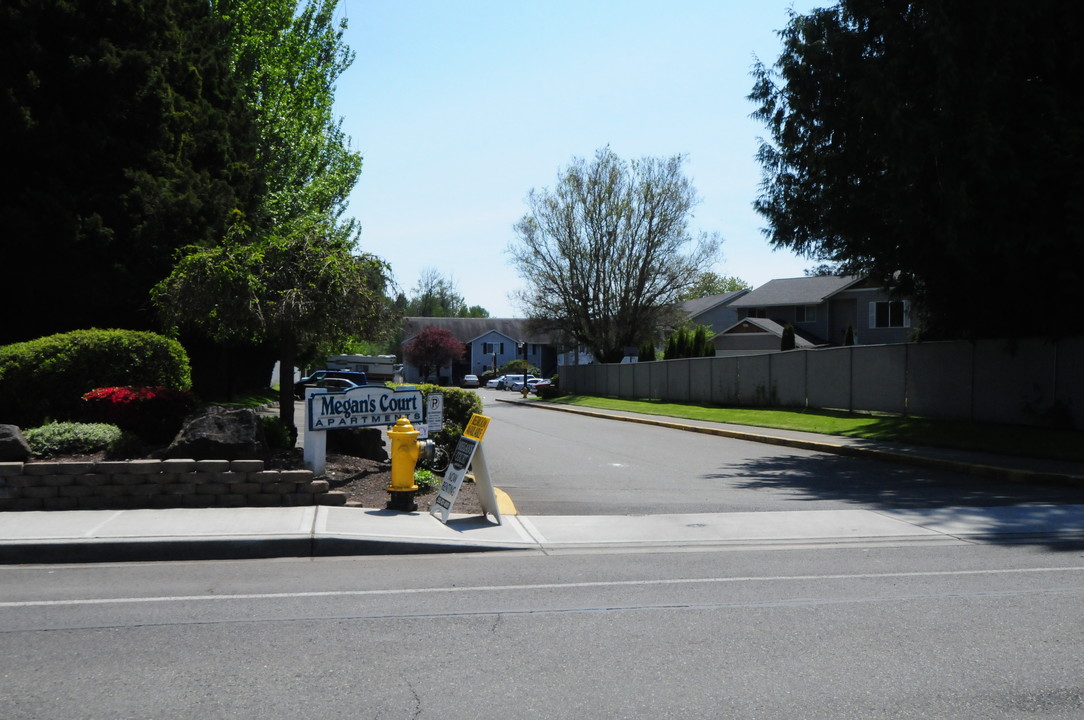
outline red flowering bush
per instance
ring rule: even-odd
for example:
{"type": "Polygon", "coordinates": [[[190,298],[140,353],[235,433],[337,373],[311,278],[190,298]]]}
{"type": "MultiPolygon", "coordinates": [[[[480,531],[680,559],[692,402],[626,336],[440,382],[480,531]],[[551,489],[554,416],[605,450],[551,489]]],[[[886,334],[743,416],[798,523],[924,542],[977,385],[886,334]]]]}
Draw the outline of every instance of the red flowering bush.
{"type": "Polygon", "coordinates": [[[115,425],[138,436],[148,442],[161,443],[171,441],[180,428],[185,417],[195,410],[197,403],[196,397],[190,392],[164,387],[122,387],[97,388],[82,396],[84,403],[84,417],[89,421],[115,425]]]}

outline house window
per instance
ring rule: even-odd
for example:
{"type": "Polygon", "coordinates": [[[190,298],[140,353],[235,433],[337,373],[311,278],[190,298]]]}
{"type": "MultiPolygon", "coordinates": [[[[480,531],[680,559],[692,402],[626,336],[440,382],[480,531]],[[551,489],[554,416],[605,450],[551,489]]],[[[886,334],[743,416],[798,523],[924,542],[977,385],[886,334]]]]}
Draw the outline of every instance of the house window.
{"type": "Polygon", "coordinates": [[[747,317],[758,318],[767,318],[766,308],[750,308],[747,313],[747,317]]]}
{"type": "Polygon", "coordinates": [[[483,342],[483,347],[482,354],[493,354],[504,355],[504,343],[483,342]]]}
{"type": "Polygon", "coordinates": [[[903,328],[910,327],[909,302],[905,301],[879,301],[870,303],[869,310],[869,324],[871,328],[903,328]]]}
{"type": "Polygon", "coordinates": [[[816,322],[817,309],[815,305],[805,305],[796,307],[796,322],[801,323],[811,323],[816,322]]]}

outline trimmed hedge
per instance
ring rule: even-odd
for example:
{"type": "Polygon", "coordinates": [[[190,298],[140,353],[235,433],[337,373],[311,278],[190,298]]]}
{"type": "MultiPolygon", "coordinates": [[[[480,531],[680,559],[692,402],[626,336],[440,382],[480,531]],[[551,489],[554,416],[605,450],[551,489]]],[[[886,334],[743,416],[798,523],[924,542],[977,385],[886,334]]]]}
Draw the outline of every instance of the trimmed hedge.
{"type": "Polygon", "coordinates": [[[114,425],[101,423],[65,423],[53,423],[26,430],[24,435],[34,455],[47,458],[59,455],[78,454],[90,454],[102,451],[111,451],[125,440],[122,429],[114,425]]]}
{"type": "Polygon", "coordinates": [[[49,336],[30,341],[0,347],[0,422],[25,427],[35,427],[47,420],[75,420],[81,418],[83,394],[98,388],[129,385],[161,386],[183,390],[191,389],[190,365],[186,352],[178,342],[150,332],[90,329],[49,336]]]}

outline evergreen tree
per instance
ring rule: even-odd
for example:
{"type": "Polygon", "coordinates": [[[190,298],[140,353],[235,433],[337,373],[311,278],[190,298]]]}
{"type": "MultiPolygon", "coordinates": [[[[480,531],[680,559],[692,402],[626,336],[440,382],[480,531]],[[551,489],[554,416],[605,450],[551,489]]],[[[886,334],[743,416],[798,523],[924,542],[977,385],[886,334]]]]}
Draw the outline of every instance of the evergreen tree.
{"type": "Polygon", "coordinates": [[[147,291],[170,271],[176,249],[188,244],[211,245],[219,239],[235,216],[251,212],[258,199],[255,134],[251,115],[231,74],[225,24],[200,0],[116,0],[107,4],[49,0],[13,0],[0,4],[0,126],[5,148],[0,170],[6,192],[0,196],[0,231],[4,238],[7,296],[29,300],[49,293],[49,302],[35,302],[33,312],[10,313],[0,325],[0,344],[90,326],[147,329],[155,327],[147,291]]]}
{"type": "Polygon", "coordinates": [[[708,353],[708,337],[706,327],[702,325],[698,325],[694,332],[690,353],[690,357],[705,357],[708,353]]]}
{"type": "Polygon", "coordinates": [[[1080,286],[1084,283],[1084,225],[1080,200],[1084,192],[1084,96],[1078,88],[1084,69],[1084,44],[1080,40],[1084,3],[1043,0],[1027,3],[992,0],[980,6],[934,0],[876,2],[841,0],[837,5],[794,16],[781,34],[783,49],[772,69],[757,63],[752,99],[771,136],[758,153],[765,177],[755,207],[767,220],[770,243],[839,267],[840,273],[863,274],[912,298],[932,337],[1084,332],[1084,315],[1078,311],[1080,286]],[[991,288],[1015,288],[1023,282],[1043,284],[1043,313],[1027,303],[1002,303],[991,313],[991,288]]]}
{"type": "Polygon", "coordinates": [[[791,350],[795,349],[796,345],[795,329],[792,324],[787,323],[784,327],[782,332],[780,350],[783,351],[791,350]]]}

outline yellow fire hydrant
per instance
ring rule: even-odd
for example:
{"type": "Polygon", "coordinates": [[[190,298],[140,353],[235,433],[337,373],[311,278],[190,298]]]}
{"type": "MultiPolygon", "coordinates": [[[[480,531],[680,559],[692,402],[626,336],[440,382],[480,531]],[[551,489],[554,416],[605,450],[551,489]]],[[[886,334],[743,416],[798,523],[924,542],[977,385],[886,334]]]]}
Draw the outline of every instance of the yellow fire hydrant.
{"type": "Polygon", "coordinates": [[[391,441],[391,484],[386,487],[391,496],[386,508],[396,510],[413,511],[418,509],[414,499],[418,487],[414,482],[414,473],[421,447],[417,440],[420,433],[414,428],[406,417],[401,417],[387,433],[391,441]]]}

